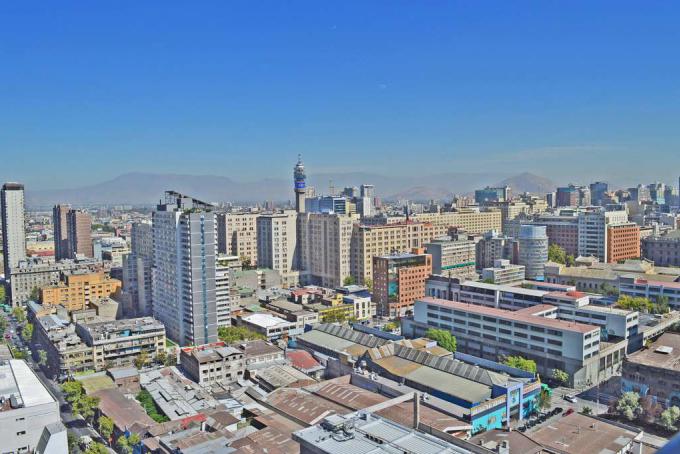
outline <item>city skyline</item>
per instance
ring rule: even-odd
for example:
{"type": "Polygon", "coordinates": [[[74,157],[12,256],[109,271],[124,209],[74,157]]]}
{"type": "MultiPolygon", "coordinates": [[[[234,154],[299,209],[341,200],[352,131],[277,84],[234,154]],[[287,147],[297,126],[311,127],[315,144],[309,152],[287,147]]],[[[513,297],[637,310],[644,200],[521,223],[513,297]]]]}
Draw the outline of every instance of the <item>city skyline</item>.
{"type": "Polygon", "coordinates": [[[26,5],[4,6],[9,19],[0,32],[5,63],[14,70],[0,74],[3,95],[1,151],[8,158],[0,171],[2,181],[21,181],[29,188],[50,190],[97,183],[131,171],[200,175],[217,174],[243,181],[256,181],[266,177],[287,179],[291,158],[302,152],[307,165],[318,173],[346,172],[359,167],[364,171],[404,177],[412,171],[412,155],[436,163],[439,170],[472,173],[482,169],[511,174],[527,171],[555,180],[565,174],[579,175],[584,181],[606,179],[624,184],[657,179],[674,183],[673,167],[680,164],[675,120],[679,117],[677,73],[677,5],[657,5],[653,10],[632,4],[579,2],[566,9],[556,5],[514,5],[498,2],[483,6],[448,3],[437,8],[403,3],[347,4],[333,8],[304,3],[284,7],[274,2],[267,6],[207,4],[193,10],[176,5],[90,6],[83,8],[36,8],[26,5]],[[630,164],[643,156],[667,164],[658,168],[630,164]],[[33,33],[22,33],[30,23],[33,33]]]}

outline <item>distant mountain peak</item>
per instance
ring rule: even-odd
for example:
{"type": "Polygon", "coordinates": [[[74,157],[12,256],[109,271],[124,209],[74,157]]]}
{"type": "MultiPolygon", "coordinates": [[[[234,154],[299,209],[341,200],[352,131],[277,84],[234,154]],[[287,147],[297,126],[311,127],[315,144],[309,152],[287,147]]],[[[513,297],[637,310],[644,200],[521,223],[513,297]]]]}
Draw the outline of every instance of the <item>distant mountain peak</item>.
{"type": "Polygon", "coordinates": [[[527,172],[523,172],[519,174],[505,179],[498,183],[497,186],[509,186],[511,189],[513,194],[518,194],[528,192],[534,194],[543,194],[554,191],[556,186],[550,179],[527,172]]]}

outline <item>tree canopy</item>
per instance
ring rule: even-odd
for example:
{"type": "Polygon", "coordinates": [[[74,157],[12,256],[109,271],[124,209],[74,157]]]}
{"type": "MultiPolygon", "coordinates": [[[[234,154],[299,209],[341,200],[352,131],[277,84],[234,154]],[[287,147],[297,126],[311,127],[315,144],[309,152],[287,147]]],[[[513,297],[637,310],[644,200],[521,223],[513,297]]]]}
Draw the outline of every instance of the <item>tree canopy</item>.
{"type": "Polygon", "coordinates": [[[672,406],[662,412],[659,418],[659,423],[666,429],[670,431],[676,430],[676,424],[680,417],[680,409],[676,406],[672,406]]]}
{"type": "Polygon", "coordinates": [[[616,404],[616,411],[622,416],[628,420],[631,421],[635,420],[638,417],[642,410],[640,403],[640,397],[638,393],[632,392],[625,392],[619,399],[616,404]]]}
{"type": "Polygon", "coordinates": [[[502,363],[505,365],[536,374],[537,368],[536,364],[534,360],[524,358],[520,356],[507,356],[502,363]]]}
{"type": "Polygon", "coordinates": [[[264,335],[251,330],[245,327],[232,326],[230,327],[222,327],[218,328],[218,337],[223,341],[230,344],[243,341],[261,339],[267,339],[264,335]]]}
{"type": "Polygon", "coordinates": [[[557,244],[554,243],[549,245],[548,252],[548,260],[554,262],[562,264],[566,264],[567,260],[567,255],[565,250],[557,244]]]}
{"type": "Polygon", "coordinates": [[[430,339],[437,341],[438,345],[443,348],[451,352],[455,353],[457,346],[457,341],[455,337],[452,333],[446,330],[430,328],[426,331],[425,336],[430,339]]]}

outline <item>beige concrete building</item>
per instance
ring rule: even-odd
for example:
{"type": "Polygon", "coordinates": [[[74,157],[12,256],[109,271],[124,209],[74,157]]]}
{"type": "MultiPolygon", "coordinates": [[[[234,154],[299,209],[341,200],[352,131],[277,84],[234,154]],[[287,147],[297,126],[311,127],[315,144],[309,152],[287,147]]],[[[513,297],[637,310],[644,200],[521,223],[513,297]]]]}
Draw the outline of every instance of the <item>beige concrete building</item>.
{"type": "Polygon", "coordinates": [[[68,243],[70,258],[75,258],[76,256],[93,257],[93,247],[91,233],[92,220],[90,214],[84,211],[72,209],[68,211],[67,217],[68,243]]]}
{"type": "Polygon", "coordinates": [[[354,225],[351,246],[351,274],[357,283],[365,285],[373,280],[373,257],[406,252],[416,248],[422,248],[425,243],[438,236],[441,229],[436,229],[430,222],[406,222],[397,224],[375,225],[354,225]]]}
{"type": "Polygon", "coordinates": [[[246,363],[245,354],[242,350],[224,345],[222,342],[217,344],[190,348],[183,348],[180,353],[180,361],[182,368],[192,380],[201,385],[207,386],[215,384],[228,384],[236,381],[243,377],[246,363]]]}
{"type": "Polygon", "coordinates": [[[418,221],[431,223],[437,229],[444,228],[444,232],[438,233],[438,236],[445,234],[449,226],[457,227],[471,234],[481,234],[491,230],[502,231],[502,212],[497,209],[482,210],[470,208],[466,208],[451,212],[429,213],[422,213],[413,215],[411,219],[418,221]]]}
{"type": "Polygon", "coordinates": [[[351,243],[354,224],[357,220],[355,216],[327,213],[305,213],[299,215],[300,233],[298,240],[301,246],[301,268],[303,273],[300,279],[306,284],[317,285],[325,287],[338,287],[343,285],[345,279],[351,276],[351,243]]]}
{"type": "Polygon", "coordinates": [[[221,254],[233,255],[250,261],[251,266],[256,266],[258,262],[257,219],[260,215],[259,213],[244,212],[246,213],[222,213],[217,215],[218,252],[221,254]]]}
{"type": "Polygon", "coordinates": [[[286,210],[278,213],[263,214],[257,218],[258,266],[273,269],[279,272],[282,278],[282,285],[286,286],[295,285],[299,280],[299,254],[297,236],[297,212],[290,210],[286,210]]]}
{"type": "Polygon", "coordinates": [[[110,297],[117,293],[123,284],[117,279],[112,278],[107,274],[101,271],[99,272],[88,272],[69,274],[65,276],[63,280],[56,285],[41,288],[41,303],[46,306],[55,305],[63,305],[68,311],[82,310],[92,302],[98,299],[110,297]]]}

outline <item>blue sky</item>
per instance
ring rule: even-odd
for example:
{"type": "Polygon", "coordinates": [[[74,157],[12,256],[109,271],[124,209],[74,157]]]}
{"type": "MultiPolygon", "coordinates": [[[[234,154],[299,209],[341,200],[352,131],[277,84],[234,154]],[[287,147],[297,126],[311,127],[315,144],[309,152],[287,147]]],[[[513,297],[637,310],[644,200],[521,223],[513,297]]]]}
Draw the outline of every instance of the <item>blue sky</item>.
{"type": "Polygon", "coordinates": [[[333,2],[303,1],[131,2],[3,2],[0,7],[0,180],[19,180],[36,189],[71,187],[104,180],[130,170],[221,175],[252,181],[263,175],[288,179],[298,151],[302,153],[311,172],[359,170],[399,176],[412,172],[478,171],[515,172],[529,170],[560,182],[602,179],[626,183],[659,179],[676,182],[680,169],[680,2],[506,1],[468,2],[363,1],[333,2]]]}

